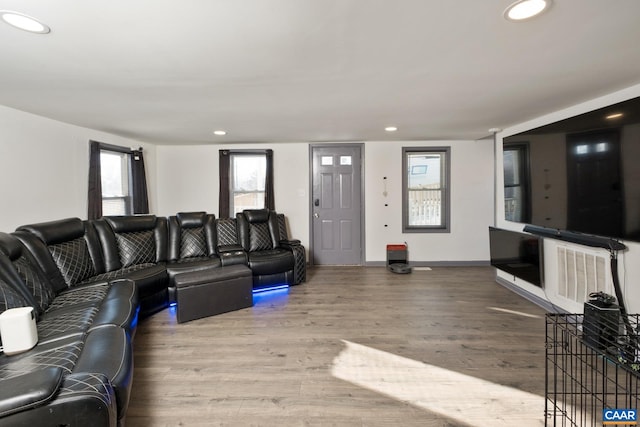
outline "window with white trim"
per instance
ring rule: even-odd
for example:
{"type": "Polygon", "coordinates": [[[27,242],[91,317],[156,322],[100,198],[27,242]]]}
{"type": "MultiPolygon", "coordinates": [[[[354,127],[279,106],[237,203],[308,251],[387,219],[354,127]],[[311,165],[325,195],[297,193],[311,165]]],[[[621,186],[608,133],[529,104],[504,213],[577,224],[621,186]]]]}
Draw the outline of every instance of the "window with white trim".
{"type": "Polygon", "coordinates": [[[232,153],[230,169],[231,176],[230,183],[230,211],[233,215],[246,209],[261,209],[265,207],[266,156],[266,154],[246,154],[232,153]]]}
{"type": "Polygon", "coordinates": [[[130,215],[132,212],[132,199],[130,153],[101,148],[100,153],[100,164],[102,195],[102,212],[104,216],[113,215],[130,215]]]}

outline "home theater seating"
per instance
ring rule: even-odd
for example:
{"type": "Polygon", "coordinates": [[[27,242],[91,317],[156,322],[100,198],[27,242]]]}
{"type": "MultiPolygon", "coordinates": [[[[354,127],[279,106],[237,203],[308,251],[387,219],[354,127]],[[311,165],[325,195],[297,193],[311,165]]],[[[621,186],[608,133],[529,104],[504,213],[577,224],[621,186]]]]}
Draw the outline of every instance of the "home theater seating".
{"type": "Polygon", "coordinates": [[[179,322],[251,306],[253,289],[279,284],[297,285],[306,280],[305,250],[298,240],[289,240],[284,215],[264,209],[243,211],[232,218],[216,219],[214,215],[203,212],[184,212],[166,218],[153,215],[113,216],[90,221],[73,218],[21,226],[13,233],[0,233],[0,313],[14,313],[26,306],[35,320],[37,342],[31,349],[10,354],[0,353],[0,426],[52,425],[77,425],[112,426],[124,424],[133,378],[133,341],[138,320],[176,303],[179,322]]]}

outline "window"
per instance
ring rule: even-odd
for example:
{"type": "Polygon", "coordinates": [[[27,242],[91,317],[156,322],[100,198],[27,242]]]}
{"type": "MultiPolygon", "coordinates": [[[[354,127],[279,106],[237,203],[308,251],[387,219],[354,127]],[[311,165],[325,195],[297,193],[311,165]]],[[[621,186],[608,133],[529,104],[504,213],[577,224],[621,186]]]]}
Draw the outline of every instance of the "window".
{"type": "Polygon", "coordinates": [[[102,196],[102,209],[103,215],[129,215],[132,211],[132,204],[130,182],[130,164],[129,160],[130,156],[126,153],[113,151],[105,149],[100,149],[101,176],[102,196]]]}
{"type": "Polygon", "coordinates": [[[510,143],[504,145],[503,156],[504,182],[505,216],[505,220],[520,222],[529,222],[530,218],[529,159],[529,148],[527,143],[510,143]]]}
{"type": "Polygon", "coordinates": [[[231,183],[229,204],[232,215],[247,209],[261,209],[265,207],[266,154],[231,154],[231,183]]]}
{"type": "Polygon", "coordinates": [[[403,155],[403,232],[449,232],[450,227],[449,220],[450,147],[404,147],[402,151],[403,155]]]}
{"type": "Polygon", "coordinates": [[[234,217],[236,213],[241,212],[246,209],[259,209],[266,208],[275,210],[273,192],[273,150],[219,150],[220,169],[219,218],[225,218],[234,217]]]}
{"type": "Polygon", "coordinates": [[[106,144],[90,140],[89,178],[88,187],[88,219],[96,219],[102,216],[115,215],[145,214],[149,212],[144,163],[142,149],[134,150],[124,147],[106,144]]]}

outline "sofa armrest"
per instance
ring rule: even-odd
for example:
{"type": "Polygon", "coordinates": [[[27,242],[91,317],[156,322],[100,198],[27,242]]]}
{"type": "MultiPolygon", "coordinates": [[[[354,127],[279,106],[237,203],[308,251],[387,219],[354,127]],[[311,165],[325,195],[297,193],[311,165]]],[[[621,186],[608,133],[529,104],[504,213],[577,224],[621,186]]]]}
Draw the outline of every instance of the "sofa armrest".
{"type": "Polygon", "coordinates": [[[280,248],[288,250],[293,254],[294,260],[294,276],[291,285],[296,285],[306,281],[306,251],[300,240],[294,239],[289,239],[285,240],[280,240],[279,244],[280,248]]]}
{"type": "Polygon", "coordinates": [[[290,240],[280,240],[279,245],[284,248],[290,248],[294,246],[299,246],[301,243],[301,241],[297,239],[294,239],[290,240]]]}
{"type": "Polygon", "coordinates": [[[244,265],[248,265],[248,256],[244,249],[241,245],[233,244],[229,245],[218,245],[217,248],[218,254],[220,258],[221,264],[223,267],[227,266],[240,264],[244,265]]]}
{"type": "Polygon", "coordinates": [[[216,248],[219,254],[227,252],[231,252],[244,251],[243,247],[240,245],[220,245],[216,248]]]}
{"type": "Polygon", "coordinates": [[[63,378],[63,370],[59,367],[52,367],[28,373],[0,381],[0,417],[8,415],[41,405],[52,399],[55,395],[59,388],[63,378]]]}

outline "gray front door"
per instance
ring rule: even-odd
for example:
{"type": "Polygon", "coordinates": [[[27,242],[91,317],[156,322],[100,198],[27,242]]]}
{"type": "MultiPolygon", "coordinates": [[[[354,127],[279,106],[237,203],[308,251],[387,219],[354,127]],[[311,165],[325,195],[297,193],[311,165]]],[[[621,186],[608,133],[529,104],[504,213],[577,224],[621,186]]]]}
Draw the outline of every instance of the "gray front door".
{"type": "Polygon", "coordinates": [[[362,252],[362,188],[361,145],[342,144],[338,145],[312,145],[312,200],[312,244],[311,253],[313,265],[361,265],[363,257],[362,252]]]}

